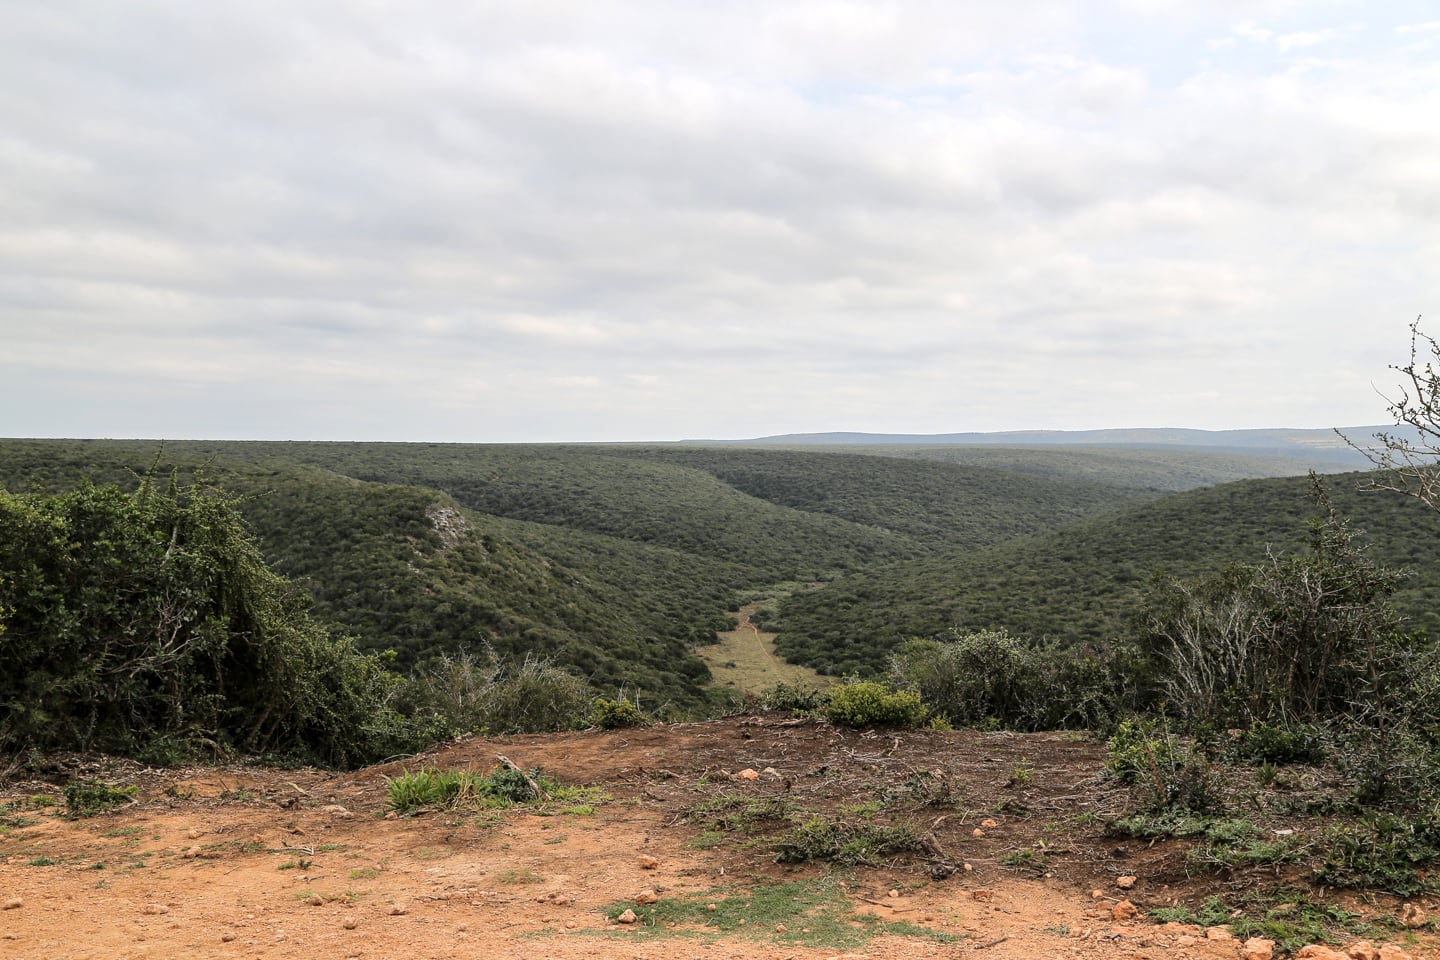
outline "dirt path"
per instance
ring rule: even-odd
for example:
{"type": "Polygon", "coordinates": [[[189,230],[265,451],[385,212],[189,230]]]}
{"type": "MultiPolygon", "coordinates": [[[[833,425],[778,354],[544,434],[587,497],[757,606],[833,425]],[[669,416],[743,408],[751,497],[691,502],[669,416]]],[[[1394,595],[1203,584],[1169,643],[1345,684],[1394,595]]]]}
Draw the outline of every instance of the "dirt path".
{"type": "MultiPolygon", "coordinates": [[[[1120,862],[1098,829],[1070,833],[1060,824],[1104,815],[1120,798],[1091,782],[1098,747],[1066,736],[915,732],[899,735],[839,731],[825,724],[749,717],[704,724],[459,742],[409,764],[488,770],[499,752],[566,782],[600,785],[614,799],[589,807],[546,806],[497,812],[434,812],[410,818],[386,818],[386,776],[400,776],[400,763],[341,775],[247,767],[169,771],[94,759],[47,773],[55,781],[90,775],[140,788],[136,804],[88,819],[68,820],[27,798],[58,792],[39,779],[0,786],[8,814],[0,840],[0,958],[388,957],[604,960],[891,958],[1238,958],[1239,944],[1114,913],[1122,899],[1145,911],[1175,898],[1161,852],[1136,847],[1120,862]],[[932,852],[884,858],[877,867],[776,863],[763,817],[787,804],[861,821],[879,797],[893,797],[921,771],[938,771],[955,790],[890,804],[930,831],[932,852]],[[1017,871],[1002,865],[1015,850],[1036,850],[1037,838],[1049,838],[1044,870],[1017,871]],[[1121,870],[1140,875],[1133,891],[1116,887],[1121,870]],[[660,909],[689,904],[694,911],[678,922],[660,909]],[[1024,764],[1032,779],[1016,786],[1007,772],[1024,764]],[[726,819],[743,814],[755,820],[731,832],[726,819]],[[626,907],[640,915],[635,925],[614,922],[626,907]],[[779,907],[756,893],[779,890],[779,907]],[[1077,781],[1090,795],[1075,801],[1077,781]]],[[[1406,948],[1415,956],[1437,956],[1427,938],[1406,948]]]]}
{"type": "Polygon", "coordinates": [[[780,683],[787,683],[816,688],[828,686],[832,681],[809,668],[789,663],[776,653],[774,642],[775,634],[762,631],[750,619],[763,601],[757,601],[744,606],[737,612],[738,624],[735,630],[718,634],[720,643],[696,649],[697,653],[706,660],[717,685],[732,687],[744,693],[755,693],[780,683]]]}

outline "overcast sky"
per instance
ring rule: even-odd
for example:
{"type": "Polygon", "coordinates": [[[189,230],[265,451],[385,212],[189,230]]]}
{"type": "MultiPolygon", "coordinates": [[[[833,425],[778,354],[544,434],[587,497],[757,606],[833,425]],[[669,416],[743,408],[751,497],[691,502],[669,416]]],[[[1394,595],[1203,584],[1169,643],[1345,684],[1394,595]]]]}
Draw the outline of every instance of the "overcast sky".
{"type": "Polygon", "coordinates": [[[1440,313],[1440,16],[1434,2],[945,0],[902,2],[668,0],[246,0],[0,0],[0,436],[514,441],[733,438],[824,429],[919,433],[1040,428],[1331,426],[1382,423],[1415,316],[1440,313]]]}

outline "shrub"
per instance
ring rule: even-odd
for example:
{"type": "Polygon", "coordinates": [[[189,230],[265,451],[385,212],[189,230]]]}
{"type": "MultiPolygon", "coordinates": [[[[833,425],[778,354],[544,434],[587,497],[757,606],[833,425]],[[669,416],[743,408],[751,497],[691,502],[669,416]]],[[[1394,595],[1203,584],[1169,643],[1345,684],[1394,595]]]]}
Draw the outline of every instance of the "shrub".
{"type": "Polygon", "coordinates": [[[890,677],[897,687],[915,690],[929,708],[953,725],[982,728],[999,727],[1024,730],[1104,727],[1126,706],[1125,671],[1116,668],[1125,651],[1119,647],[1103,659],[1082,648],[1067,649],[1025,642],[1001,630],[955,633],[951,639],[912,640],[903,645],[890,659],[890,677]]]}
{"type": "Polygon", "coordinates": [[[884,856],[924,849],[924,842],[910,826],[902,824],[885,825],[874,823],[849,824],[816,815],[798,826],[776,843],[776,862],[793,863],[823,860],[854,866],[878,866],[884,856]]]}
{"type": "Polygon", "coordinates": [[[834,724],[850,727],[889,726],[916,727],[924,724],[927,712],[919,694],[912,690],[898,691],[884,684],[871,681],[848,682],[832,689],[829,702],[825,708],[825,716],[834,724]]]}
{"type": "Polygon", "coordinates": [[[202,752],[266,753],[335,766],[349,766],[422,745],[427,729],[400,716],[390,704],[399,678],[309,617],[302,593],[268,568],[232,500],[204,485],[159,492],[148,477],[134,494],[88,484],[58,496],[0,494],[0,609],[5,609],[6,631],[0,647],[0,750],[97,750],[133,756],[174,757],[202,752]]]}
{"type": "Polygon", "coordinates": [[[766,710],[785,711],[801,714],[823,712],[830,701],[830,691],[799,683],[788,683],[780,682],[761,693],[759,699],[761,707],[766,710]]]}
{"type": "Polygon", "coordinates": [[[83,780],[69,783],[64,787],[65,817],[72,819],[87,818],[134,802],[138,794],[138,786],[116,788],[95,780],[83,780]]]}
{"type": "Polygon", "coordinates": [[[640,708],[638,703],[622,696],[615,700],[599,697],[593,701],[589,719],[590,725],[604,729],[617,729],[647,725],[651,720],[640,708]]]}
{"type": "Polygon", "coordinates": [[[594,691],[582,680],[546,660],[528,656],[519,665],[503,665],[488,648],[483,659],[468,651],[454,657],[445,655],[418,670],[408,687],[407,697],[415,713],[436,715],[451,732],[480,732],[496,734],[555,731],[580,728],[588,723],[594,691]]]}

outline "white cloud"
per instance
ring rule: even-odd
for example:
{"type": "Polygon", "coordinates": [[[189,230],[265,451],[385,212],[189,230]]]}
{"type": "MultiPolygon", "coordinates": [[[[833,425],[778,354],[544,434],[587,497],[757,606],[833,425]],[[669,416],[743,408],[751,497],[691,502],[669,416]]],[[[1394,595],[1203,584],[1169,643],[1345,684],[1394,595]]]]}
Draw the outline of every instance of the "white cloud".
{"type": "Polygon", "coordinates": [[[131,433],[280,435],[391,436],[424,422],[426,439],[656,438],[842,428],[908,431],[1161,423],[1216,427],[1365,421],[1384,414],[1368,390],[1327,389],[1312,371],[1350,370],[1337,384],[1369,383],[1397,354],[1375,334],[1389,313],[1397,332],[1439,292],[1434,274],[1440,72],[1433,57],[1401,45],[1424,35],[1408,6],[1385,16],[1356,3],[1302,4],[1042,3],[1015,9],[975,2],[625,3],[264,3],[224,9],[151,0],[131,5],[16,6],[0,51],[0,287],[0,401],[13,411],[48,404],[45,423],[64,433],[131,433]],[[103,419],[75,384],[86,375],[114,394],[103,419]],[[182,411],[147,400],[167,381],[187,396],[182,411]],[[251,384],[253,417],[229,408],[251,384]],[[1282,381],[1254,398],[1259,369],[1282,381]],[[743,404],[716,383],[751,385],[743,404]]]}

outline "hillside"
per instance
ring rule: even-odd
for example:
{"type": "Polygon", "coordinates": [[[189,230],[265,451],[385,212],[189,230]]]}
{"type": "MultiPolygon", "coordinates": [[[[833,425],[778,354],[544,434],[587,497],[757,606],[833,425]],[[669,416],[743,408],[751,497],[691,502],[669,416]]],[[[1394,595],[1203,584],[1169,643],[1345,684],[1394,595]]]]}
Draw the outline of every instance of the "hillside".
{"type": "MultiPolygon", "coordinates": [[[[1124,633],[1151,576],[1160,571],[1181,576],[1216,570],[1231,562],[1261,562],[1269,552],[1303,551],[1307,543],[1308,520],[1317,515],[1305,477],[1244,481],[1178,494],[1107,517],[1098,517],[980,551],[939,556],[861,573],[787,599],[780,608],[778,649],[790,659],[832,673],[880,670],[889,651],[903,639],[961,629],[1004,628],[1024,636],[1053,638],[1068,643],[1105,642],[1124,633]]],[[[1440,632],[1434,597],[1440,596],[1440,518],[1418,503],[1392,495],[1360,492],[1364,474],[1345,474],[1326,479],[1336,509],[1362,535],[1377,560],[1411,572],[1396,598],[1396,606],[1417,628],[1440,632]]]]}

